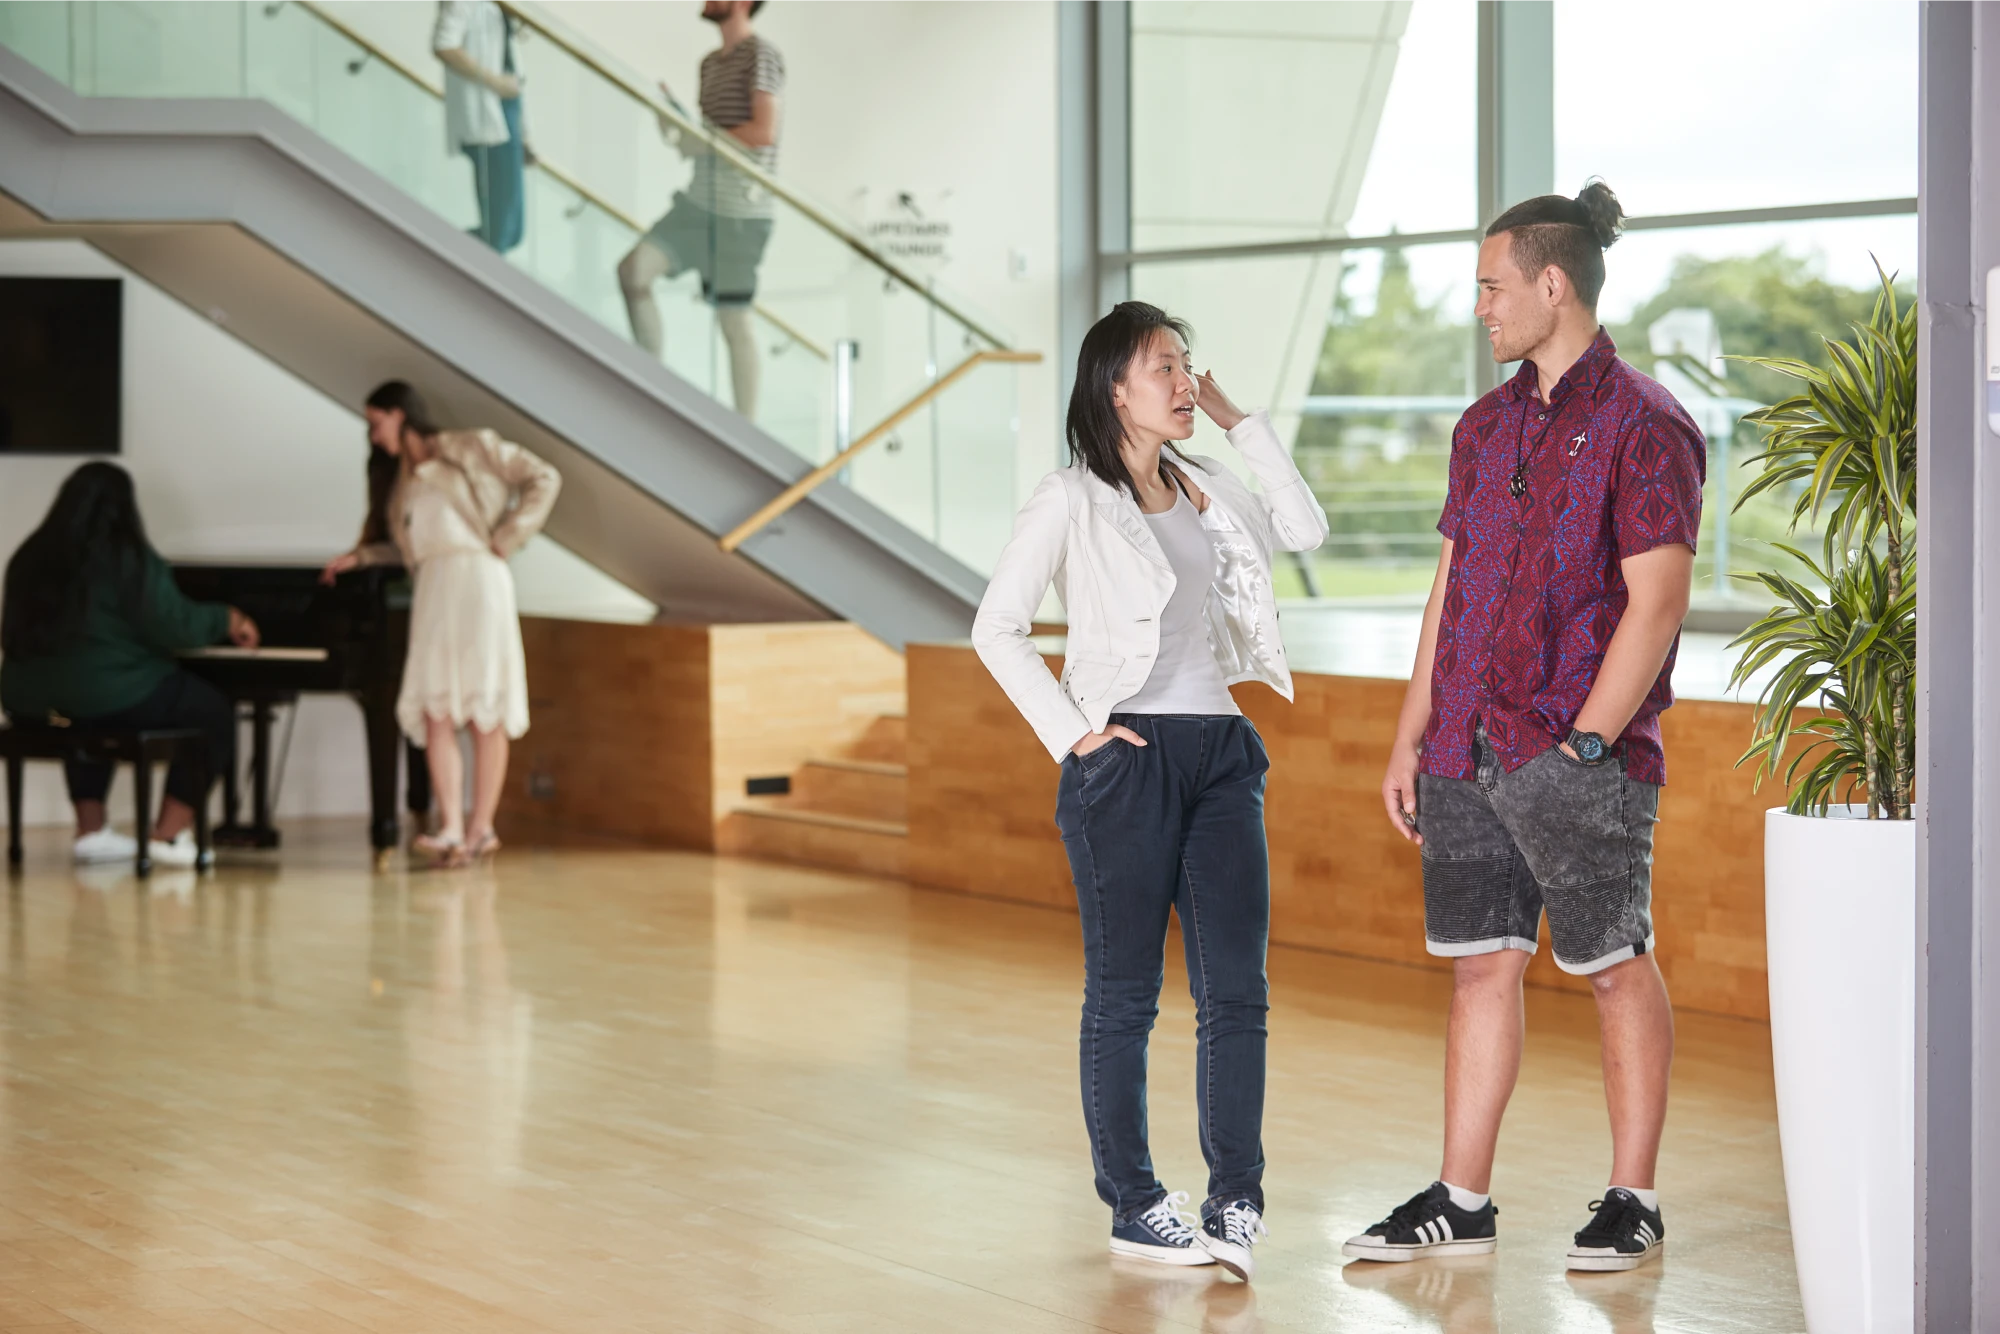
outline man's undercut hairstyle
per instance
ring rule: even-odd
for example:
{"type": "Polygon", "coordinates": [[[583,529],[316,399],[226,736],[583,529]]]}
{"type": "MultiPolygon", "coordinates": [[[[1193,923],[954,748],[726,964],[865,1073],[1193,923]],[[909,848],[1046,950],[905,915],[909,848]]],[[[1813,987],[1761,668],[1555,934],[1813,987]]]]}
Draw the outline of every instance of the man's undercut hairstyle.
{"type": "Polygon", "coordinates": [[[1624,214],[1615,194],[1602,180],[1592,179],[1574,199],[1553,194],[1534,198],[1513,205],[1492,222],[1485,233],[1488,238],[1511,233],[1510,253],[1518,269],[1532,281],[1552,265],[1562,270],[1583,306],[1594,311],[1606,277],[1604,251],[1619,239],[1624,214]]]}

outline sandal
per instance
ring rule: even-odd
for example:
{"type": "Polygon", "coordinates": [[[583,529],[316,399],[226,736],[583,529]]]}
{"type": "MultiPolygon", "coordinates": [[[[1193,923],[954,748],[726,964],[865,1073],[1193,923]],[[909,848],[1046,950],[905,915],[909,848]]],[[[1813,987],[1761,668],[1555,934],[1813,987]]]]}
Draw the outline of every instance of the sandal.
{"type": "Polygon", "coordinates": [[[422,834],[411,841],[412,850],[426,856],[436,865],[452,864],[463,852],[462,840],[434,834],[422,834]]]}
{"type": "Polygon", "coordinates": [[[453,868],[463,868],[489,858],[499,851],[502,845],[495,832],[490,831],[456,848],[448,861],[443,864],[453,868]]]}

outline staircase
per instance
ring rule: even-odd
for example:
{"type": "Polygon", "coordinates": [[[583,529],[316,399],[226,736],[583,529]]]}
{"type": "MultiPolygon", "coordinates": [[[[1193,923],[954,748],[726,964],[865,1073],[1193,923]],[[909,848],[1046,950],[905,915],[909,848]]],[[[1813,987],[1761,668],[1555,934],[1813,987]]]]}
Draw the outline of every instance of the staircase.
{"type": "Polygon", "coordinates": [[[726,817],[719,830],[718,850],[731,855],[900,878],[906,868],[907,806],[906,719],[901,715],[880,716],[843,757],[810,760],[792,774],[789,793],[750,804],[726,817]]]}

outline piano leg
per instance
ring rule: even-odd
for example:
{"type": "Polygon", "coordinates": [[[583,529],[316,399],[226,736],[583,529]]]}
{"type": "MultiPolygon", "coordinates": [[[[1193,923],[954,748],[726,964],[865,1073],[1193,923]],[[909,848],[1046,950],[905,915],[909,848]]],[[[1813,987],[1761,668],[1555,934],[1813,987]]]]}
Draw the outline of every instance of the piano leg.
{"type": "Polygon", "coordinates": [[[418,819],[418,824],[422,827],[432,811],[433,802],[427,756],[424,750],[405,738],[404,749],[406,809],[418,819]]]}
{"type": "Polygon", "coordinates": [[[397,810],[398,765],[403,739],[395,714],[395,701],[392,693],[387,697],[366,697],[361,701],[365,719],[371,790],[371,844],[379,852],[395,848],[400,840],[400,823],[397,810]]]}
{"type": "Polygon", "coordinates": [[[253,694],[248,697],[251,723],[251,822],[246,826],[237,820],[237,797],[230,791],[237,786],[232,773],[225,776],[225,806],[229,819],[225,825],[213,831],[212,838],[219,845],[272,850],[280,845],[280,833],[272,823],[271,792],[271,735],[273,710],[277,703],[296,703],[296,694],[267,695],[253,694]]]}

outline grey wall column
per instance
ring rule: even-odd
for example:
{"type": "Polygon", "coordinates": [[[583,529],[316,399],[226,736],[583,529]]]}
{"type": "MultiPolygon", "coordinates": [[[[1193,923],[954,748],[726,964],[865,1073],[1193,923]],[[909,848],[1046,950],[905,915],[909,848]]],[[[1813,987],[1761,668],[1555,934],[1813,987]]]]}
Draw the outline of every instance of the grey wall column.
{"type": "Polygon", "coordinates": [[[1522,199],[1554,192],[1554,17],[1552,0],[1482,0],[1478,8],[1479,121],[1478,218],[1482,227],[1507,206],[1522,199]]]}
{"type": "MultiPolygon", "coordinates": [[[[1482,0],[1478,7],[1478,131],[1477,218],[1481,229],[1513,202],[1554,192],[1554,16],[1552,0],[1482,0]]],[[[1493,364],[1483,328],[1472,333],[1474,364],[1485,367],[1489,385],[1497,386],[1514,368],[1493,364]]]]}
{"type": "Polygon", "coordinates": [[[2000,256],[2000,14],[1994,6],[1932,0],[1922,6],[1920,121],[1919,677],[1918,682],[1920,820],[1917,877],[1917,1327],[1927,1333],[2000,1330],[2000,975],[1983,973],[1980,960],[2000,958],[2000,864],[1992,855],[2000,829],[2000,628],[1979,612],[2000,594],[2000,439],[1984,413],[1985,274],[2000,256]]]}

